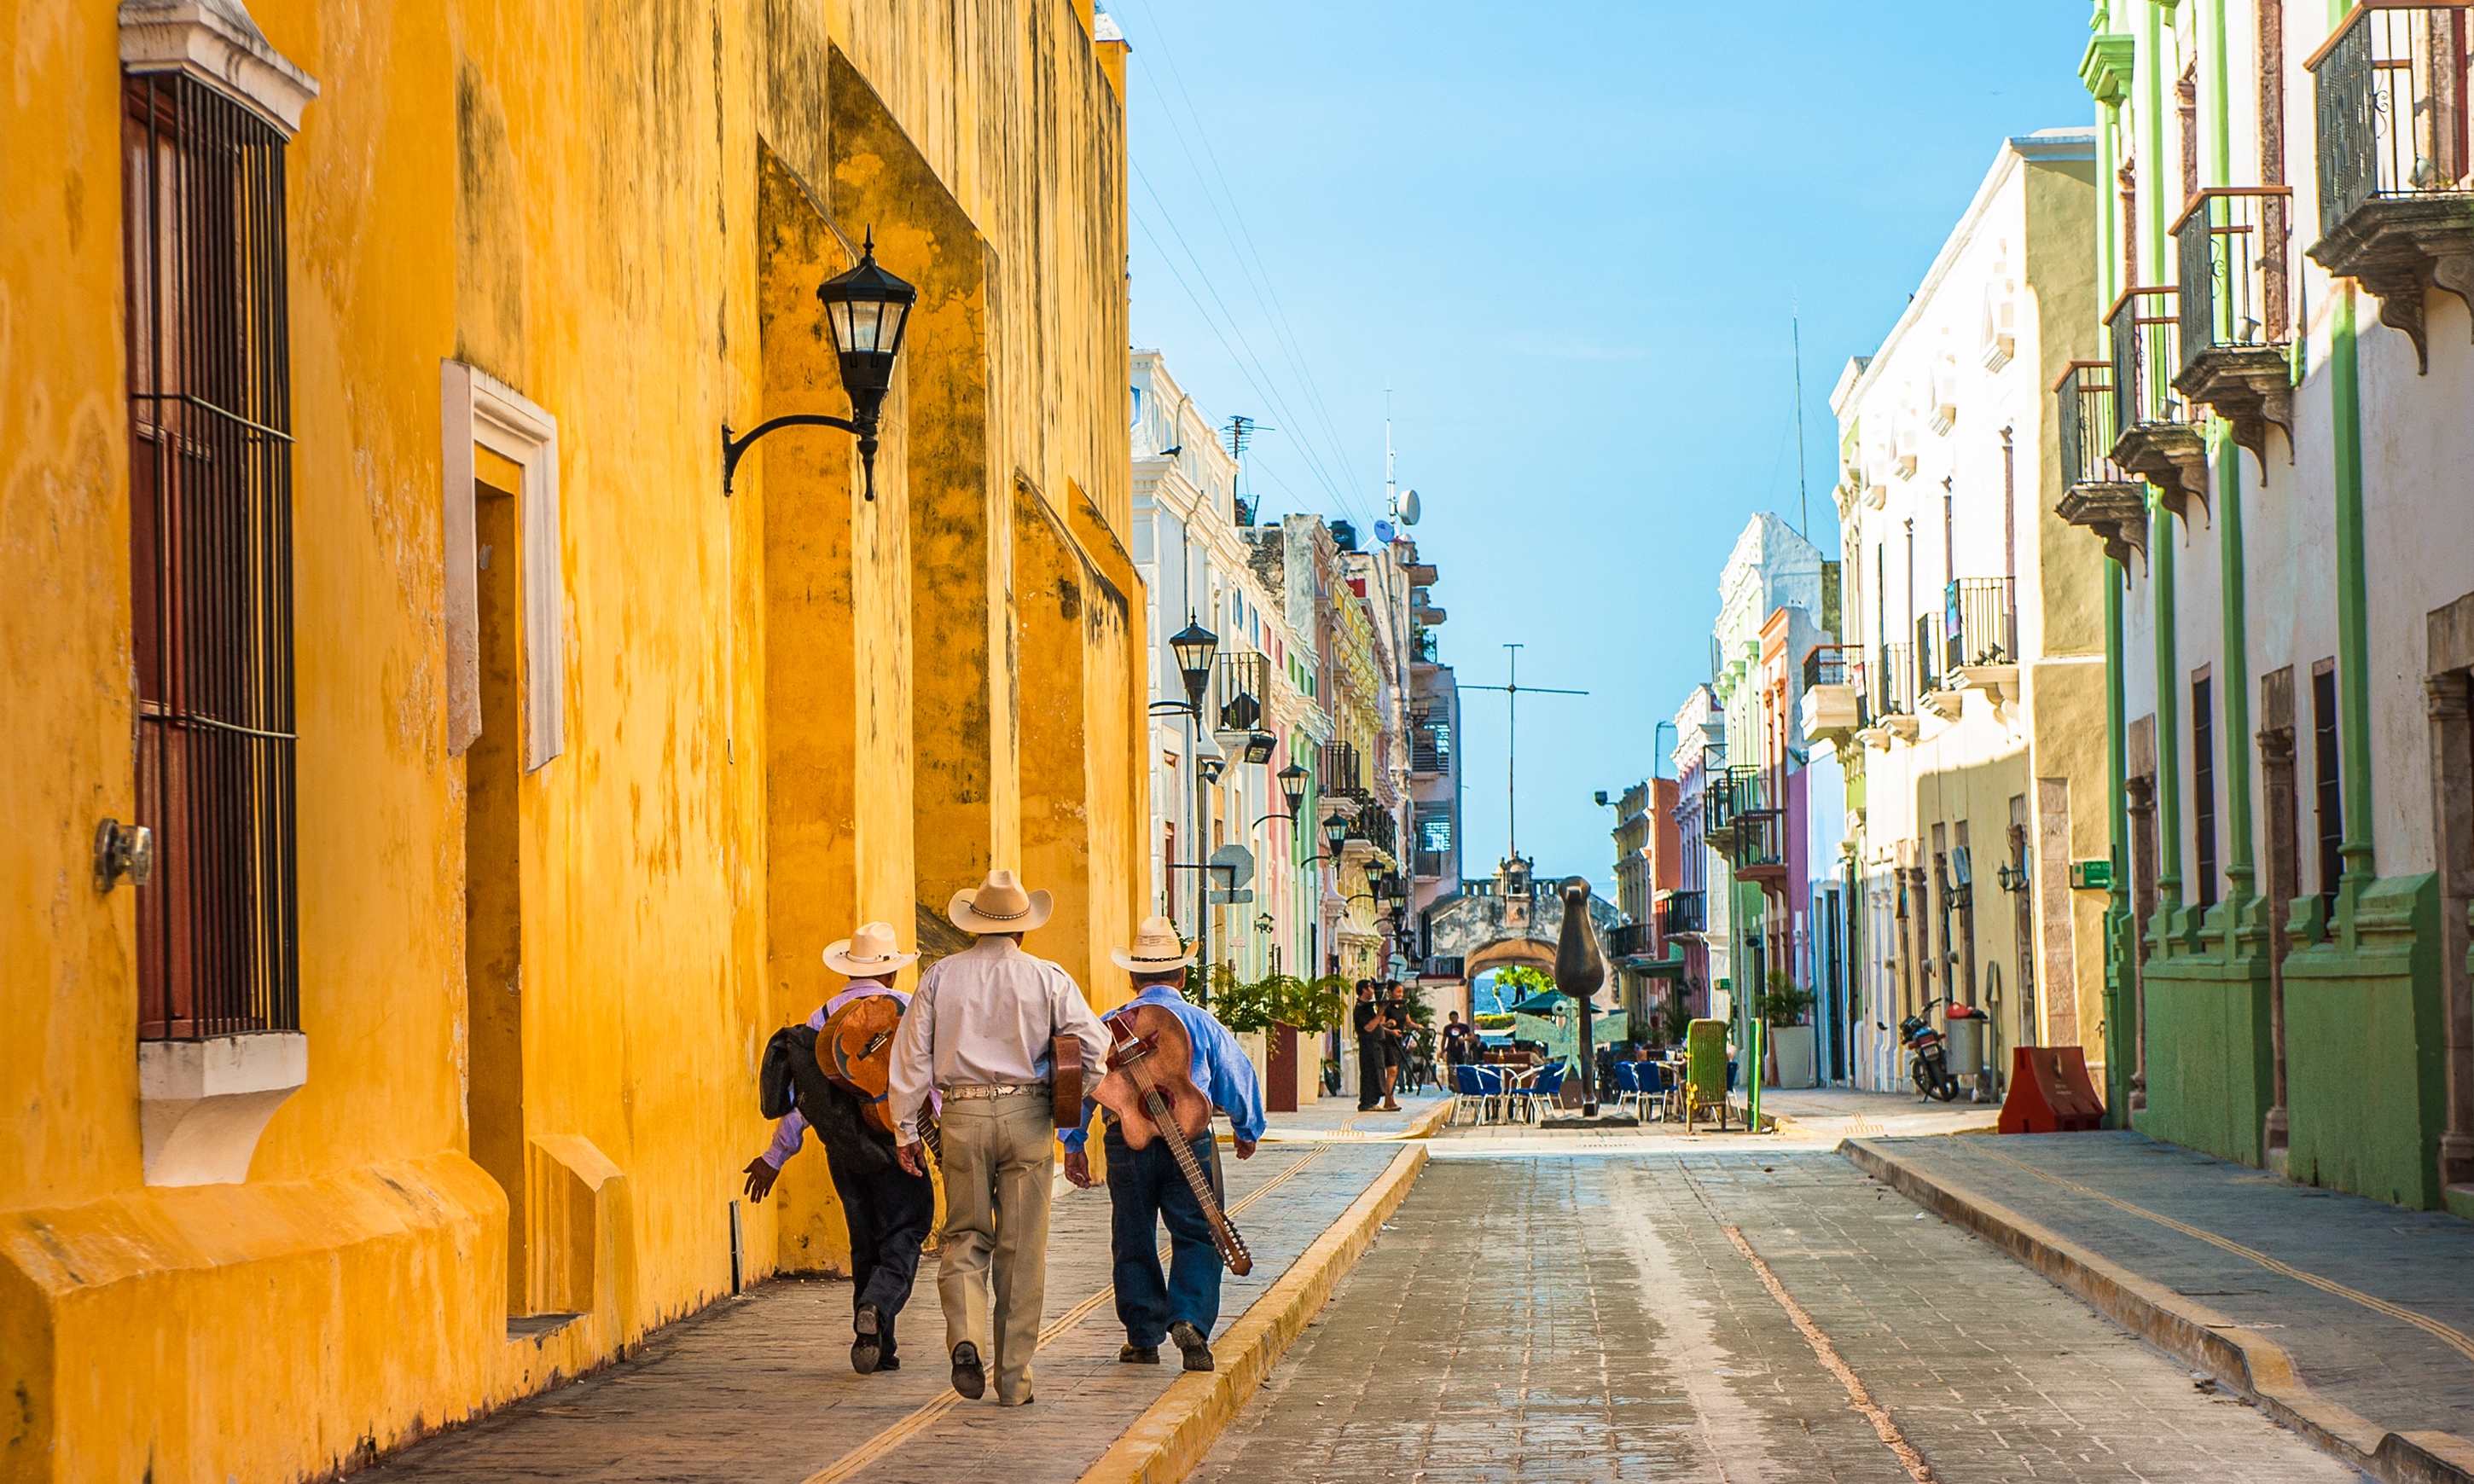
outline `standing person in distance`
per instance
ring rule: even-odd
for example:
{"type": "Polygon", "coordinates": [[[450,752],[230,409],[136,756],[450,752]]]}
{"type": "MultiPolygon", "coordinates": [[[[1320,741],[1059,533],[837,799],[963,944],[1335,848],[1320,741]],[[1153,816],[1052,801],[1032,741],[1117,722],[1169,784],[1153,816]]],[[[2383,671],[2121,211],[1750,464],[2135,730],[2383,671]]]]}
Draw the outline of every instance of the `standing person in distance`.
{"type": "Polygon", "coordinates": [[[1396,1098],[1400,1081],[1411,1065],[1415,1029],[1404,987],[1395,980],[1387,984],[1381,1003],[1388,1060],[1383,1082],[1383,1112],[1400,1111],[1396,1098]]]}
{"type": "MultiPolygon", "coordinates": [[[[1125,1364],[1157,1364],[1163,1335],[1177,1345],[1186,1371],[1212,1371],[1215,1364],[1208,1343],[1218,1319],[1223,1264],[1208,1219],[1179,1167],[1165,1135],[1139,1151],[1130,1148],[1113,1113],[1104,1115],[1106,1179],[1113,1213],[1111,1240],[1116,1307],[1128,1336],[1118,1359],[1125,1364]],[[1173,1241],[1170,1268],[1164,1279],[1154,1244],[1163,1221],[1173,1241]]],[[[1131,974],[1137,992],[1130,1003],[1161,1006],[1175,1013],[1192,1041],[1191,1080],[1213,1105],[1230,1115],[1237,1159],[1250,1159],[1268,1123],[1254,1067],[1230,1032],[1206,1009],[1187,1002],[1178,991],[1196,952],[1181,945],[1175,925],[1164,916],[1146,919],[1129,947],[1111,951],[1112,961],[1131,974]]],[[[1086,1097],[1081,1127],[1063,1133],[1065,1175],[1078,1188],[1092,1186],[1086,1149],[1088,1119],[1096,1104],[1086,1097]]],[[[1213,1133],[1208,1127],[1190,1146],[1194,1161],[1208,1173],[1215,1199],[1226,1206],[1213,1133]]]]}
{"type": "Polygon", "coordinates": [[[899,1369],[894,1323],[911,1293],[921,1250],[933,1224],[934,1194],[931,1180],[901,1165],[893,1139],[868,1123],[859,1095],[826,1078],[815,1064],[813,1033],[821,1032],[831,1017],[855,999],[886,995],[908,1006],[911,996],[891,987],[895,974],[919,955],[899,951],[895,931],[889,923],[870,922],[822,950],[825,967],[849,978],[848,987],[829,999],[806,1023],[811,1036],[800,1041],[786,1027],[765,1056],[804,1057],[809,1065],[798,1069],[806,1112],[796,1107],[780,1119],[772,1144],[744,1168],[746,1197],[760,1205],[774,1186],[783,1163],[801,1148],[813,1113],[831,1179],[843,1209],[851,1245],[854,1313],[853,1369],[861,1375],[899,1369]]]}
{"type": "Polygon", "coordinates": [[[1357,1040],[1360,1068],[1359,1113],[1374,1111],[1384,1092],[1386,1068],[1389,1058],[1381,1005],[1375,1000],[1375,988],[1371,980],[1359,980],[1357,984],[1357,1002],[1352,1011],[1354,1034],[1357,1040]]]}
{"type": "Polygon", "coordinates": [[[1459,1012],[1455,1010],[1447,1013],[1447,1022],[1443,1034],[1443,1050],[1446,1065],[1453,1066],[1471,1064],[1475,1059],[1471,1051],[1476,1041],[1473,1028],[1461,1020],[1459,1012]]]}
{"type": "Polygon", "coordinates": [[[995,1365],[998,1403],[1022,1406],[1033,1401],[1031,1364],[1042,1315],[1054,1161],[1052,1039],[1061,1034],[1079,1037],[1086,1085],[1096,1085],[1104,1072],[1108,1035],[1065,969],[1021,950],[1022,935],[1046,923],[1053,910],[1050,893],[1025,891],[1012,871],[995,870],[978,889],[958,892],[948,905],[948,919],[978,941],[928,969],[893,1042],[889,1092],[903,1166],[924,1175],[926,1154],[916,1127],[932,1089],[942,1095],[941,1146],[948,1213],[937,1280],[956,1392],[975,1400],[986,1390],[985,1343],[995,1365]]]}

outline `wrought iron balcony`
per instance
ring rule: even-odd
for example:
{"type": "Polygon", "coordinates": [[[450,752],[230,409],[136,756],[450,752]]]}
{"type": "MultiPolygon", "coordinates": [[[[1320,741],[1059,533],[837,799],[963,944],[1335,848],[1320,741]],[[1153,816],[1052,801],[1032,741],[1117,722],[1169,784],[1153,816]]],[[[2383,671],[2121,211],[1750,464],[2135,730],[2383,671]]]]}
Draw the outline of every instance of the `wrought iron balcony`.
{"type": "Polygon", "coordinates": [[[1423,717],[1414,717],[1410,744],[1412,772],[1420,775],[1439,775],[1449,771],[1452,753],[1451,728],[1448,722],[1423,717]]]}
{"type": "Polygon", "coordinates": [[[2320,239],[2308,253],[2335,275],[2356,277],[2380,302],[2380,320],[2410,336],[2428,373],[2423,277],[2474,306],[2474,159],[2469,159],[2467,69],[2469,17],[2464,3],[2406,7],[2393,0],[2362,0],[2307,65],[2315,77],[2320,239]]]}
{"type": "Polygon", "coordinates": [[[1863,664],[1860,658],[1851,659],[1844,646],[1822,644],[1807,654],[1803,664],[1804,689],[1800,704],[1804,730],[1807,738],[1835,737],[1866,724],[1863,691],[1863,664]]]}
{"type": "Polygon", "coordinates": [[[1962,579],[1948,584],[1945,596],[1944,645],[1945,675],[1965,668],[2016,665],[2018,653],[2014,579],[2006,578],[1962,579]]]}
{"type": "Polygon", "coordinates": [[[1605,941],[1605,952],[1610,959],[1657,957],[1651,923],[1622,923],[1608,932],[1605,941]]]}
{"type": "Polygon", "coordinates": [[[1361,756],[1353,745],[1346,742],[1330,742],[1321,748],[1321,791],[1327,797],[1363,802],[1371,798],[1364,783],[1361,756]]]}
{"type": "Polygon", "coordinates": [[[1912,652],[1909,645],[1902,643],[1877,645],[1872,676],[1871,709],[1877,718],[1912,715],[1917,692],[1912,652]]]}
{"type": "Polygon", "coordinates": [[[2292,451],[2292,385],[2289,285],[2291,189],[2282,185],[2203,190],[2174,226],[2179,268],[2179,365],[2171,384],[2196,403],[2207,405],[2232,425],[2236,442],[2265,462],[2268,425],[2284,428],[2292,451]]]}
{"type": "Polygon", "coordinates": [[[2110,457],[2121,469],[2153,484],[2171,512],[2187,520],[2187,501],[2195,496],[2206,507],[2206,451],[2195,406],[2174,391],[2169,378],[2179,366],[2176,291],[2171,286],[2133,288],[2124,292],[2106,314],[2117,436],[2110,457]]]}
{"type": "Polygon", "coordinates": [[[1658,901],[1656,909],[1660,935],[1668,939],[1700,935],[1706,931],[1705,893],[1698,891],[1678,891],[1658,901]]]}
{"type": "Polygon", "coordinates": [[[2145,557],[2147,527],[2146,493],[2143,486],[2113,462],[2112,449],[2117,440],[2111,362],[2074,361],[2055,384],[2064,492],[2055,512],[2065,522],[2090,530],[2100,538],[2110,558],[2126,565],[2134,547],[2145,557]]]}
{"type": "Polygon", "coordinates": [[[1361,810],[1348,827],[1345,840],[1365,843],[1391,859],[1397,860],[1397,826],[1392,814],[1384,809],[1369,807],[1361,810]]]}
{"type": "Polygon", "coordinates": [[[1458,955],[1444,956],[1429,956],[1423,961],[1419,976],[1428,979],[1460,980],[1464,977],[1465,957],[1458,955]]]}

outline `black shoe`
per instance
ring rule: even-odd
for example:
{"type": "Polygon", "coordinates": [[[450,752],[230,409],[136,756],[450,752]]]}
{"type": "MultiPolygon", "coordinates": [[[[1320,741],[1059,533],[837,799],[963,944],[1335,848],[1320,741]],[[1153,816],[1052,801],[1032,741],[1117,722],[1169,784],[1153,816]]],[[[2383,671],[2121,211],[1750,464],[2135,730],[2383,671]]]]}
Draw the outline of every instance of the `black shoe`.
{"type": "Polygon", "coordinates": [[[1155,1345],[1137,1345],[1128,1342],[1121,1348],[1118,1357],[1120,1364],[1155,1365],[1159,1363],[1159,1347],[1155,1345]]]}
{"type": "Polygon", "coordinates": [[[884,1355],[878,1361],[876,1367],[877,1372],[882,1373],[899,1371],[900,1363],[897,1357],[890,1355],[884,1355]]]}
{"type": "Polygon", "coordinates": [[[880,1311],[873,1304],[858,1306],[854,1321],[856,1336],[851,1352],[851,1360],[854,1370],[861,1375],[872,1374],[883,1365],[880,1311]]]}
{"type": "Polygon", "coordinates": [[[966,1341],[955,1347],[952,1352],[951,1385],[957,1393],[967,1400],[977,1400],[983,1395],[985,1387],[985,1373],[976,1346],[972,1342],[966,1341]]]}
{"type": "Polygon", "coordinates": [[[1214,1358],[1208,1347],[1207,1339],[1198,1328],[1189,1322],[1179,1321],[1170,1325],[1169,1336],[1182,1353],[1184,1370],[1191,1372],[1209,1372],[1215,1369],[1214,1358]]]}

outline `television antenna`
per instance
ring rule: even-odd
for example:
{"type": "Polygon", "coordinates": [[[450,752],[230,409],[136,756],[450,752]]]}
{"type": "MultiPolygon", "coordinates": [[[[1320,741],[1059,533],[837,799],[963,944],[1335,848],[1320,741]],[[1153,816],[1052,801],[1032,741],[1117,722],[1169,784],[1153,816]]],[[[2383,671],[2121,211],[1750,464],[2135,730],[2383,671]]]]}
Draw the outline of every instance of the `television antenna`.
{"type": "Polygon", "coordinates": [[[1463,683],[1459,689],[1503,692],[1508,696],[1507,791],[1508,857],[1518,859],[1516,838],[1516,739],[1518,696],[1524,693],[1586,696],[1589,691],[1537,686],[1522,687],[1516,682],[1517,651],[1526,645],[1507,642],[1503,647],[1509,651],[1509,679],[1505,685],[1482,685],[1463,683]]]}

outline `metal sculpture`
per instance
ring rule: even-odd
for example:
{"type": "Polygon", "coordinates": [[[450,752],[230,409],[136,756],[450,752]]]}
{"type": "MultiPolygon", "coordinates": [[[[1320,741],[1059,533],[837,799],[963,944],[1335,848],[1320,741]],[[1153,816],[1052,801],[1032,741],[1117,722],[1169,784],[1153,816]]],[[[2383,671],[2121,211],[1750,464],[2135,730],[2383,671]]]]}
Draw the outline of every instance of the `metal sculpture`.
{"type": "Polygon", "coordinates": [[[1556,987],[1573,1001],[1578,1018],[1578,1069],[1584,1117],[1596,1117],[1598,1107],[1592,1027],[1594,994],[1607,981],[1606,962],[1589,914],[1590,889],[1585,878],[1573,877],[1564,880],[1559,891],[1564,907],[1554,969],[1556,987]]]}

